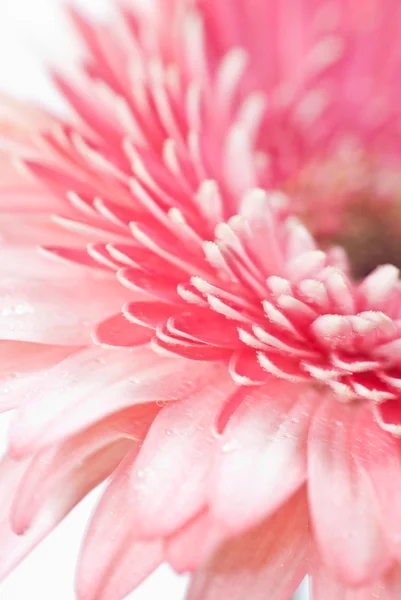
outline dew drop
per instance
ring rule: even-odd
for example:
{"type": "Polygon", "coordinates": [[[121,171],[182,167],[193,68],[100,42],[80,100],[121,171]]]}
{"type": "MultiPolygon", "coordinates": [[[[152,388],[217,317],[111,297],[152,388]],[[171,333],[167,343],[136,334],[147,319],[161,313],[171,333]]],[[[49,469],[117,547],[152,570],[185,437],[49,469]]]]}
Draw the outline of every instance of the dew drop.
{"type": "Polygon", "coordinates": [[[235,451],[240,449],[240,445],[238,441],[236,440],[231,440],[223,445],[222,447],[222,451],[225,453],[227,453],[235,451]]]}

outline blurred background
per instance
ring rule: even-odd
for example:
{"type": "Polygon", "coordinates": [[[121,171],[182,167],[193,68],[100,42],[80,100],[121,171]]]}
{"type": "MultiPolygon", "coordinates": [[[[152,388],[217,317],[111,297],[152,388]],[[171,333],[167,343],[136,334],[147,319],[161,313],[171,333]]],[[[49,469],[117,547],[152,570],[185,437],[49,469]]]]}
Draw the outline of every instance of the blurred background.
{"type": "MultiPolygon", "coordinates": [[[[74,57],[73,34],[63,16],[62,8],[63,0],[0,0],[0,92],[6,92],[16,97],[37,101],[55,110],[65,111],[65,105],[51,85],[46,74],[46,65],[50,61],[68,65],[74,57]]],[[[82,535],[91,512],[102,490],[95,490],[33,553],[0,587],[0,600],[32,600],[39,597],[43,600],[74,600],[74,570],[82,535]]],[[[130,600],[180,600],[184,598],[187,581],[186,577],[179,577],[163,566],[154,576],[130,596],[130,600]]],[[[97,17],[107,15],[109,0],[71,0],[70,3],[97,17]]],[[[10,415],[0,416],[0,451],[6,449],[6,432],[10,415]]],[[[300,591],[297,600],[305,597],[300,591]]]]}

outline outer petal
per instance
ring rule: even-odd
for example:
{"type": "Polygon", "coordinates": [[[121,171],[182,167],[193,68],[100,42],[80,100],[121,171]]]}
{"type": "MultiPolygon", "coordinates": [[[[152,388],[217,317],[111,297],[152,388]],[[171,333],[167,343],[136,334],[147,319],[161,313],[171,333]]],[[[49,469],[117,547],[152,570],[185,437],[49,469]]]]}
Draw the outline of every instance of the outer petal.
{"type": "MultiPolygon", "coordinates": [[[[77,235],[61,228],[58,224],[53,221],[50,215],[55,212],[55,208],[49,208],[49,213],[42,214],[38,213],[33,214],[29,212],[30,208],[25,207],[25,211],[20,214],[16,214],[9,212],[0,213],[0,239],[2,243],[19,245],[23,244],[29,247],[58,245],[71,246],[73,247],[83,240],[77,240],[77,235]]],[[[29,198],[30,201],[35,201],[38,196],[42,196],[44,192],[38,192],[32,191],[27,187],[25,191],[21,191],[19,195],[29,198]]],[[[13,202],[13,199],[16,193],[8,192],[0,186],[0,202],[2,194],[7,196],[9,201],[13,202]]]]}
{"type": "Polygon", "coordinates": [[[180,573],[187,571],[195,571],[206,562],[210,555],[227,535],[226,529],[214,519],[208,510],[204,510],[192,520],[166,540],[165,545],[165,551],[166,559],[175,570],[180,573]]]}
{"type": "Polygon", "coordinates": [[[310,432],[309,447],[309,495],[314,529],[320,552],[324,560],[342,580],[352,585],[364,585],[377,579],[390,562],[390,556],[381,531],[371,486],[355,460],[355,448],[360,442],[358,435],[358,423],[361,413],[356,406],[348,407],[329,397],[322,404],[314,419],[310,432]]]}
{"type": "Polygon", "coordinates": [[[5,455],[0,462],[0,473],[2,489],[0,497],[0,533],[1,547],[0,578],[4,578],[11,570],[46,534],[46,529],[43,524],[27,537],[21,538],[12,531],[9,519],[9,515],[14,495],[28,465],[30,461],[15,462],[5,455]]]}
{"type": "Polygon", "coordinates": [[[40,379],[44,377],[47,370],[65,358],[73,351],[73,347],[54,346],[30,343],[7,341],[0,341],[0,411],[3,412],[17,407],[23,400],[28,392],[39,383],[40,379]]]}
{"type": "Polygon", "coordinates": [[[11,97],[1,92],[0,99],[0,132],[7,140],[21,143],[27,148],[33,146],[33,141],[34,137],[40,130],[47,129],[53,125],[55,121],[52,116],[41,108],[30,103],[18,101],[11,97]]]}
{"type": "Polygon", "coordinates": [[[213,472],[210,491],[210,502],[212,514],[233,531],[241,531],[253,525],[284,502],[303,483],[306,473],[306,437],[310,416],[317,399],[316,394],[303,387],[287,383],[274,381],[250,392],[231,418],[221,438],[220,446],[213,472]]]}
{"type": "Polygon", "coordinates": [[[226,366],[209,364],[207,373],[197,387],[180,402],[172,404],[165,408],[155,420],[144,443],[131,476],[131,501],[135,514],[134,518],[141,535],[149,537],[164,536],[170,534],[199,512],[205,504],[209,471],[216,444],[215,425],[220,411],[227,398],[235,392],[235,387],[227,371],[226,366]]]}
{"type": "Polygon", "coordinates": [[[401,441],[384,431],[374,420],[370,410],[366,410],[359,419],[357,435],[358,443],[355,447],[355,459],[358,466],[370,482],[373,490],[378,508],[378,516],[382,523],[385,536],[400,560],[401,556],[401,504],[399,500],[401,496],[401,441]]]}
{"type": "Polygon", "coordinates": [[[371,585],[358,588],[353,588],[345,586],[339,581],[319,562],[313,569],[311,574],[312,576],[311,584],[312,594],[311,600],[399,600],[401,592],[401,573],[399,568],[395,568],[390,571],[382,578],[371,585]]]}
{"type": "MultiPolygon", "coordinates": [[[[20,408],[11,427],[10,436],[10,449],[14,455],[21,455],[25,452],[33,452],[42,445],[42,436],[47,427],[63,424],[64,412],[82,401],[88,396],[97,396],[102,389],[108,389],[110,385],[125,375],[132,361],[129,351],[113,351],[95,347],[83,350],[70,357],[50,371],[38,390],[33,390],[26,401],[20,408]]],[[[82,423],[82,429],[88,426],[92,421],[82,423]]]]}
{"type": "Polygon", "coordinates": [[[202,364],[175,358],[161,358],[145,347],[134,350],[113,350],[95,347],[85,350],[56,367],[49,375],[39,394],[33,393],[28,401],[18,412],[11,429],[10,442],[10,449],[16,457],[31,452],[74,434],[79,431],[115,412],[137,404],[156,401],[160,404],[184,398],[199,387],[204,378],[208,378],[213,369],[209,363],[202,364]],[[56,395],[58,402],[53,402],[56,395]]]}
{"type": "Polygon", "coordinates": [[[48,501],[48,498],[55,494],[71,492],[76,484],[80,471],[85,480],[86,485],[96,484],[103,480],[105,473],[109,474],[111,466],[116,466],[126,453],[142,439],[160,408],[155,403],[122,411],[92,426],[60,444],[38,453],[33,459],[18,490],[13,506],[12,521],[14,529],[19,533],[24,533],[40,515],[41,511],[48,501]]]}
{"type": "Polygon", "coordinates": [[[131,509],[128,498],[129,478],[128,473],[137,454],[137,447],[126,458],[117,470],[96,511],[89,528],[84,544],[78,569],[77,582],[77,596],[79,600],[121,600],[157,567],[162,562],[162,543],[157,541],[145,542],[139,541],[133,529],[130,525],[129,513],[131,509]]]}
{"type": "Polygon", "coordinates": [[[90,342],[90,332],[94,325],[120,308],[124,302],[124,292],[112,276],[71,265],[57,263],[57,269],[54,268],[53,260],[43,257],[38,257],[37,251],[33,250],[3,248],[0,254],[0,263],[2,271],[2,279],[0,283],[0,339],[15,340],[64,345],[82,345],[90,342]]]}
{"type": "Polygon", "coordinates": [[[275,514],[260,525],[241,536],[223,543],[205,567],[195,574],[186,600],[220,600],[224,599],[237,600],[267,600],[288,600],[299,585],[305,573],[308,544],[308,517],[304,494],[300,492],[275,514]]]}
{"type": "MultiPolygon", "coordinates": [[[[2,491],[0,502],[0,548],[0,578],[3,578],[51,531],[86,494],[112,471],[121,459],[123,449],[120,441],[107,449],[94,454],[89,462],[78,466],[71,474],[67,481],[68,487],[62,486],[52,490],[51,494],[46,498],[46,502],[41,508],[40,514],[28,531],[22,536],[18,535],[12,530],[9,518],[9,514],[16,490],[23,478],[28,465],[28,461],[15,462],[6,456],[0,464],[0,472],[2,491]]],[[[125,447],[128,442],[124,441],[125,447]]]]}

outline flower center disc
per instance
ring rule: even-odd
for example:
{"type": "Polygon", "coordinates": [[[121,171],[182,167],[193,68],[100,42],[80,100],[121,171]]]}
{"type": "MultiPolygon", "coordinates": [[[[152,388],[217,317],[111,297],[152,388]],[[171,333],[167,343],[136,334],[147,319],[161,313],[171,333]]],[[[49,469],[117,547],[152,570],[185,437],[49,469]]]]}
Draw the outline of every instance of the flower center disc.
{"type": "Polygon", "coordinates": [[[401,239],[400,214],[396,206],[381,208],[377,205],[376,209],[361,201],[360,205],[355,205],[348,211],[344,221],[345,225],[332,237],[319,240],[322,246],[335,245],[340,245],[347,253],[351,268],[351,273],[355,280],[361,280],[371,273],[378,265],[391,264],[401,269],[401,239]]]}
{"type": "Polygon", "coordinates": [[[356,143],[345,140],[338,148],[334,148],[328,156],[319,158],[310,162],[289,184],[289,196],[295,196],[296,209],[301,219],[310,230],[321,247],[325,250],[333,246],[341,246],[347,253],[352,275],[357,282],[370,274],[378,266],[389,263],[401,269],[401,207],[399,202],[401,187],[401,176],[395,164],[385,166],[364,153],[356,143]]]}

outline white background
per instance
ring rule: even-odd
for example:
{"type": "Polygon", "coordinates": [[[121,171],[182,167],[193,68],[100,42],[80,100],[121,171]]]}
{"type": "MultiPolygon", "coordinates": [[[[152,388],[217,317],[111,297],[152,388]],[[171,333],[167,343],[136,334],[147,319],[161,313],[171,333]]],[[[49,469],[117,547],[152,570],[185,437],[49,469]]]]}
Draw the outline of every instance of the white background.
{"type": "MultiPolygon", "coordinates": [[[[62,0],[0,0],[0,91],[6,91],[16,96],[39,101],[53,108],[62,107],[63,103],[51,86],[47,78],[44,63],[51,56],[52,61],[69,61],[73,55],[73,46],[67,24],[63,18],[61,8],[62,0]]],[[[73,585],[75,565],[81,538],[91,512],[99,494],[96,489],[34,552],[0,586],[0,600],[75,600],[73,585]]],[[[185,596],[186,579],[175,576],[167,567],[163,567],[131,596],[132,600],[180,600],[185,596]]],[[[94,14],[104,14],[108,0],[75,0],[75,4],[94,14]]],[[[9,416],[0,417],[0,449],[6,446],[6,428],[9,416]]]]}

